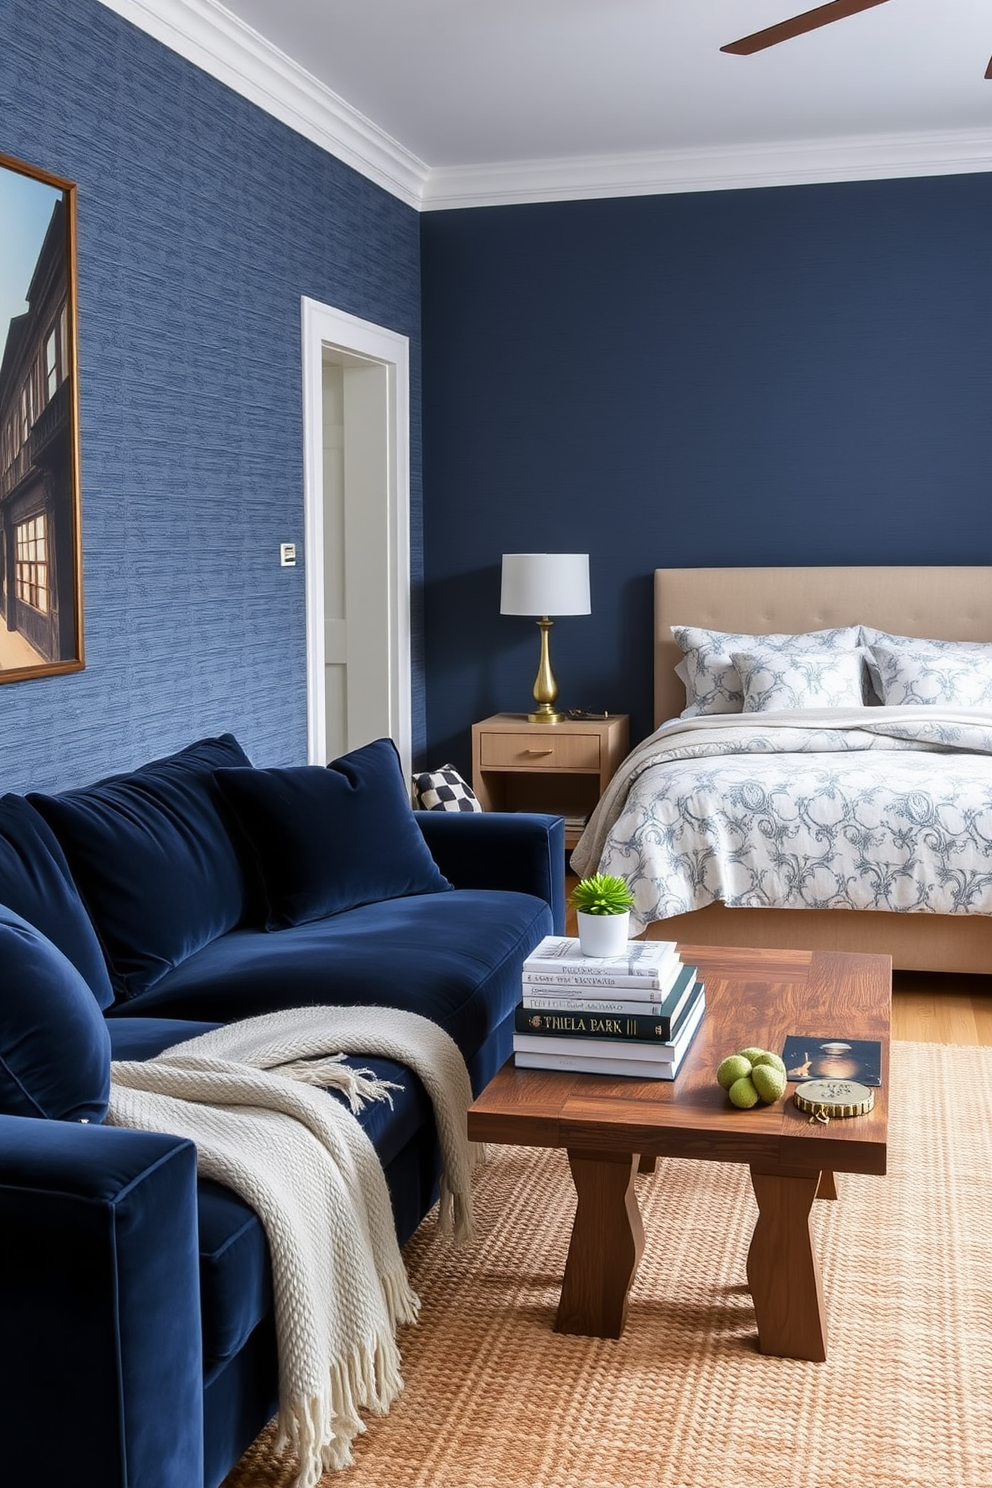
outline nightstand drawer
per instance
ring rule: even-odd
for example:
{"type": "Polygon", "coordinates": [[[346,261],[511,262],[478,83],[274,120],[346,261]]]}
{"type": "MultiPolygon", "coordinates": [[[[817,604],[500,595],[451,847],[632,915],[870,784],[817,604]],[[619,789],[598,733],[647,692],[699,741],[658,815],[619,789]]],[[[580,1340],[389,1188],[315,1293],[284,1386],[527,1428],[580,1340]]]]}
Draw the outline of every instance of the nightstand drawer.
{"type": "Polygon", "coordinates": [[[482,769],[501,770],[580,770],[599,771],[601,760],[601,738],[599,734],[556,734],[553,725],[547,725],[542,735],[540,727],[524,733],[481,732],[479,739],[480,761],[482,769]]]}

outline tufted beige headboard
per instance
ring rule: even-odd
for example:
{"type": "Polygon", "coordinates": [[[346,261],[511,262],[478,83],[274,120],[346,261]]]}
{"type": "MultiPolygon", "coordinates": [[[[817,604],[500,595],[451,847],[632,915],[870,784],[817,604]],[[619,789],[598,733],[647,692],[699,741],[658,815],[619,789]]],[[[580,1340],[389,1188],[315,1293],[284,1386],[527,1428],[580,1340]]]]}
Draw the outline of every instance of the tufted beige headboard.
{"type": "Polygon", "coordinates": [[[879,567],[737,568],[665,569],[655,570],[655,725],[678,715],[685,706],[685,689],[673,670],[683,655],[668,629],[673,623],[749,633],[800,632],[855,623],[870,624],[897,634],[953,640],[992,640],[992,568],[973,566],[949,567],[897,566],[879,567]]]}

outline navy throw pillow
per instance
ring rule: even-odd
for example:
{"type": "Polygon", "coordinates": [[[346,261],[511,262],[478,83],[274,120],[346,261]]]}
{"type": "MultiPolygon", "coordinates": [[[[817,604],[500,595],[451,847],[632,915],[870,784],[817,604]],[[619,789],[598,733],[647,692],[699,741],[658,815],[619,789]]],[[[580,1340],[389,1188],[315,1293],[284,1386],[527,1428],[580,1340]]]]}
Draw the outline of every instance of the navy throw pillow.
{"type": "Polygon", "coordinates": [[[33,926],[5,906],[0,906],[0,1109],[4,1114],[60,1120],[102,1122],[107,1113],[110,1085],[111,1046],[108,1027],[87,983],[65,955],[33,926]]]}
{"type": "Polygon", "coordinates": [[[213,779],[219,766],[250,766],[249,759],[231,734],[199,741],[173,755],[83,788],[54,795],[29,794],[28,798],[54,830],[110,960],[115,991],[127,998],[139,995],[186,958],[238,924],[244,918],[246,887],[237,845],[226,827],[227,812],[213,779]]]}
{"type": "Polygon", "coordinates": [[[395,745],[386,737],[351,752],[326,766],[217,770],[217,783],[233,808],[256,855],[268,906],[266,929],[275,930],[309,922],[362,905],[408,896],[452,889],[433,860],[412,810],[395,745]]]}
{"type": "Polygon", "coordinates": [[[0,800],[0,902],[30,923],[58,947],[81,974],[100,1008],[108,1007],[115,999],[102,947],[81,898],[60,845],[46,822],[23,797],[9,793],[0,800]]]}

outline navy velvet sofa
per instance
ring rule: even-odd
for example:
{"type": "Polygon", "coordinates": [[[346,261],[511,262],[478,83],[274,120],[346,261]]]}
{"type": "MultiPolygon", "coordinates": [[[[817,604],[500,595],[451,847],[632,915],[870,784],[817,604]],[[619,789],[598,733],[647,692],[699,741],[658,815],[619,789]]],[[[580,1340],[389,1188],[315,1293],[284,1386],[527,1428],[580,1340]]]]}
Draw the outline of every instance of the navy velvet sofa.
{"type": "MultiPolygon", "coordinates": [[[[4,1376],[0,1481],[20,1488],[215,1488],[277,1407],[277,1373],[268,1249],[258,1217],[232,1191],[196,1176],[194,1147],[183,1139],[106,1126],[110,1060],[150,1058],[167,1046],[235,1019],[292,1006],[341,1003],[403,1007],[434,1019],[454,1037],[466,1059],[476,1093],[508,1056],[522,959],[544,935],[564,928],[564,838],[560,818],[530,814],[412,812],[391,741],[379,740],[327,767],[256,770],[230,734],[75,791],[4,796],[0,802],[0,1344],[4,1376]]],[[[385,1169],[401,1244],[411,1235],[436,1198],[438,1151],[430,1103],[414,1074],[384,1058],[354,1059],[403,1087],[360,1115],[385,1169]]]]}

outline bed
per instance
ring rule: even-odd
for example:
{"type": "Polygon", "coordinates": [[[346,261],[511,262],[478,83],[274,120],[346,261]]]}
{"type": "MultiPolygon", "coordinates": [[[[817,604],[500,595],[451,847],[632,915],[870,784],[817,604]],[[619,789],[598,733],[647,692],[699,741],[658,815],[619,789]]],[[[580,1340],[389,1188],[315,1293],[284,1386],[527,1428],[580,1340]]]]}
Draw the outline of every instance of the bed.
{"type": "MultiPolygon", "coordinates": [[[[968,699],[968,708],[914,705],[916,694],[890,691],[887,700],[905,699],[905,706],[803,709],[739,715],[694,718],[675,724],[687,703],[684,654],[671,632],[672,625],[763,636],[871,627],[894,636],[988,645],[988,649],[949,655],[948,664],[965,663],[969,678],[992,671],[992,567],[665,568],[655,571],[655,733],[630,752],[570,857],[572,872],[619,872],[631,880],[639,899],[633,933],[698,943],[866,951],[890,954],[897,969],[977,973],[992,972],[992,689],[968,699]],[[689,882],[682,897],[656,875],[657,840],[672,829],[671,800],[679,798],[672,773],[686,758],[694,763],[704,802],[697,815],[727,821],[719,806],[711,814],[704,801],[761,798],[760,831],[781,833],[773,871],[745,861],[751,844],[731,842],[731,888],[713,901],[710,848],[681,851],[689,882]],[[837,875],[825,860],[796,868],[795,843],[812,840],[814,859],[821,850],[816,820],[810,839],[808,801],[848,788],[847,779],[865,782],[867,808],[848,809],[846,836],[857,837],[857,872],[837,875]],[[777,810],[781,779],[769,786],[762,770],[806,771],[803,830],[795,832],[792,808],[777,810]],[[910,812],[895,832],[875,796],[891,786],[910,812]],[[963,827],[963,836],[934,868],[931,858],[948,819],[963,827]],[[808,770],[821,772],[811,789],[808,770]],[[917,865],[930,851],[930,869],[917,865]],[[672,912],[679,903],[702,906],[672,912]]],[[[756,667],[760,658],[742,656],[740,666],[756,667]]],[[[863,700],[875,702],[875,690],[866,682],[863,700]]],[[[742,672],[750,685],[761,674],[742,672]]],[[[872,652],[884,666],[888,652],[872,652]]]]}

